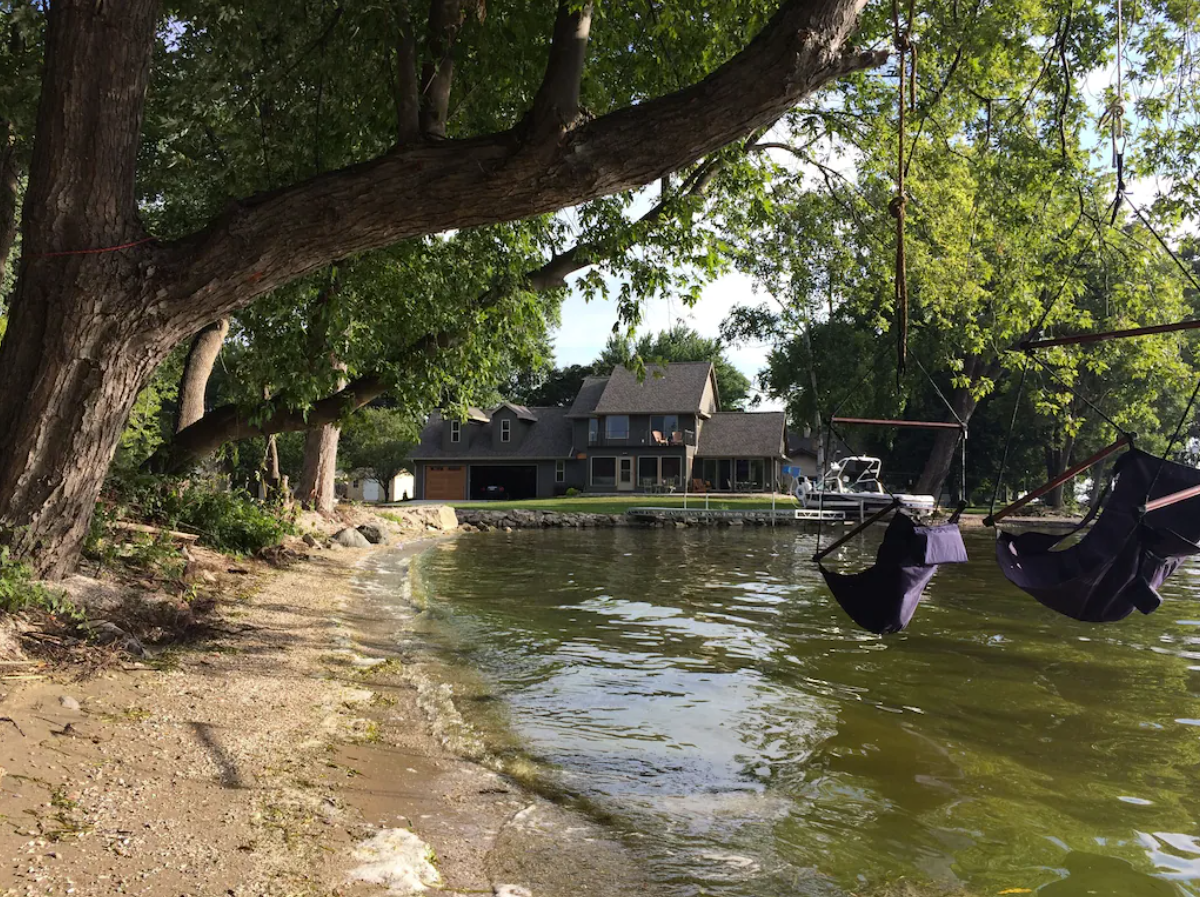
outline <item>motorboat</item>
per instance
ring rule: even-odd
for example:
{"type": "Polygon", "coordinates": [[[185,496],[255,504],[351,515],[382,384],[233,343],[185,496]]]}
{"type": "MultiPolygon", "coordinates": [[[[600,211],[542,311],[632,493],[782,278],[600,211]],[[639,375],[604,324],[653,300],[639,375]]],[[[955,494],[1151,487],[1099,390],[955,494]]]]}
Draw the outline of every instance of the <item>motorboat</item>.
{"type": "Polygon", "coordinates": [[[897,498],[902,508],[915,513],[931,513],[937,504],[933,495],[888,492],[882,484],[880,459],[869,456],[850,456],[832,462],[819,484],[805,477],[798,477],[793,492],[804,508],[844,512],[848,520],[863,517],[887,508],[897,498]]]}

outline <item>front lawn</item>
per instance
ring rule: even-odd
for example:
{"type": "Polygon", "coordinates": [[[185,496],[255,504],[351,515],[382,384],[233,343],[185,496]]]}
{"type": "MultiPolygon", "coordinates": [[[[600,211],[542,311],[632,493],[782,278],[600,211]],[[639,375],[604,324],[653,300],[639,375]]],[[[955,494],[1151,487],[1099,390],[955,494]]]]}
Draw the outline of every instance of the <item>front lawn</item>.
{"type": "MultiPolygon", "coordinates": [[[[451,507],[480,510],[502,510],[515,509],[570,513],[622,514],[631,507],[661,507],[684,508],[684,495],[635,494],[627,496],[582,496],[515,501],[473,502],[451,503],[451,507]]],[[[768,510],[772,507],[770,497],[755,496],[735,497],[724,496],[716,497],[709,496],[707,507],[714,510],[768,510]]],[[[706,495],[687,495],[688,508],[705,508],[706,495]]],[[[778,509],[790,509],[798,506],[795,499],[779,497],[774,505],[778,509]]]]}

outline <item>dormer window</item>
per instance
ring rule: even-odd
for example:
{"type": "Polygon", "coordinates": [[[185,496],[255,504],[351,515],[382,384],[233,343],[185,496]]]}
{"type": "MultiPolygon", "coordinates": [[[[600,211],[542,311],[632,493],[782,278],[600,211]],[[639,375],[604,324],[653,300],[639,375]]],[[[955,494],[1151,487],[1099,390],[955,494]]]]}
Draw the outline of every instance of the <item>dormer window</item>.
{"type": "Polygon", "coordinates": [[[512,423],[510,419],[505,418],[500,421],[500,439],[502,443],[507,443],[511,441],[511,429],[512,423]]]}
{"type": "Polygon", "coordinates": [[[450,443],[460,443],[461,439],[461,423],[458,421],[450,421],[450,443]]]}

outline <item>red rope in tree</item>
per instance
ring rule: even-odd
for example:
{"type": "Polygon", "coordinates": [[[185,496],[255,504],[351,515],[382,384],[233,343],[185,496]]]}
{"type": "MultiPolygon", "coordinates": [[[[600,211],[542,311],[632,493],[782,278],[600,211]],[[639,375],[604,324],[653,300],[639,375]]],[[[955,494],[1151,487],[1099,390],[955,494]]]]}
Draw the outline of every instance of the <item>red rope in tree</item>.
{"type": "Polygon", "coordinates": [[[138,240],[112,246],[77,250],[61,251],[33,254],[29,258],[46,258],[98,254],[118,251],[136,247],[157,240],[153,235],[138,240]]]}

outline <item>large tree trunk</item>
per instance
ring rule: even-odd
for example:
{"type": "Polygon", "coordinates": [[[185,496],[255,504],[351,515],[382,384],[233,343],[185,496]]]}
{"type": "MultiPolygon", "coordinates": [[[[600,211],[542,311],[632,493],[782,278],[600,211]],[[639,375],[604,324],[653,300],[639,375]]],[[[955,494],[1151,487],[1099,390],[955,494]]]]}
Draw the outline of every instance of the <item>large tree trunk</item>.
{"type": "MultiPolygon", "coordinates": [[[[1045,448],[1045,455],[1047,481],[1057,477],[1065,471],[1071,463],[1074,441],[1074,437],[1065,437],[1060,446],[1045,448]]],[[[1060,484],[1046,494],[1045,500],[1047,505],[1053,509],[1060,510],[1065,506],[1065,487],[1074,481],[1069,482],[1060,484]]]]}
{"type": "MultiPolygon", "coordinates": [[[[941,429],[936,432],[934,443],[915,488],[916,493],[933,495],[939,497],[955,464],[959,437],[959,433],[953,430],[941,429]]],[[[955,415],[964,423],[968,424],[977,404],[969,389],[959,387],[952,392],[950,400],[955,415]]],[[[957,481],[952,488],[957,491],[959,487],[957,481]]],[[[966,496],[955,496],[960,500],[966,496]]]]}
{"type": "Polygon", "coordinates": [[[228,318],[223,318],[202,329],[194,338],[185,362],[179,388],[178,407],[174,430],[177,433],[204,417],[207,386],[217,359],[228,334],[230,324],[228,318]]]}
{"type": "MultiPolygon", "coordinates": [[[[229,205],[203,230],[174,241],[150,244],[138,220],[135,184],[142,115],[159,10],[157,0],[53,0],[48,10],[41,98],[22,220],[22,256],[0,359],[0,538],[42,576],[61,577],[74,566],[111,458],[137,393],[174,344],[258,297],[343,256],[450,229],[480,226],[547,213],[654,181],[777,119],[806,95],[841,76],[884,63],[887,51],[854,51],[844,45],[866,0],[787,0],[749,45],[696,85],[594,118],[571,114],[562,104],[578,87],[563,83],[538,94],[554,100],[510,131],[463,140],[416,140],[377,158],[229,205]]],[[[583,55],[577,32],[562,30],[568,40],[552,41],[548,76],[579,79],[583,55]]],[[[566,3],[559,15],[579,15],[566,3]]]]}
{"type": "Polygon", "coordinates": [[[145,310],[152,302],[147,279],[134,254],[122,251],[79,252],[134,242],[145,236],[137,222],[133,178],[157,9],[154,0],[131,0],[104,5],[80,0],[52,4],[48,16],[43,87],[23,222],[23,250],[5,338],[0,347],[0,539],[40,575],[56,579],[72,571],[90,524],[95,502],[138,391],[170,349],[175,334],[147,326],[145,310]]]}
{"type": "Polygon", "coordinates": [[[304,505],[322,514],[332,514],[336,505],[335,478],[340,427],[335,424],[327,424],[307,431],[305,440],[303,468],[296,495],[304,505]]]}

